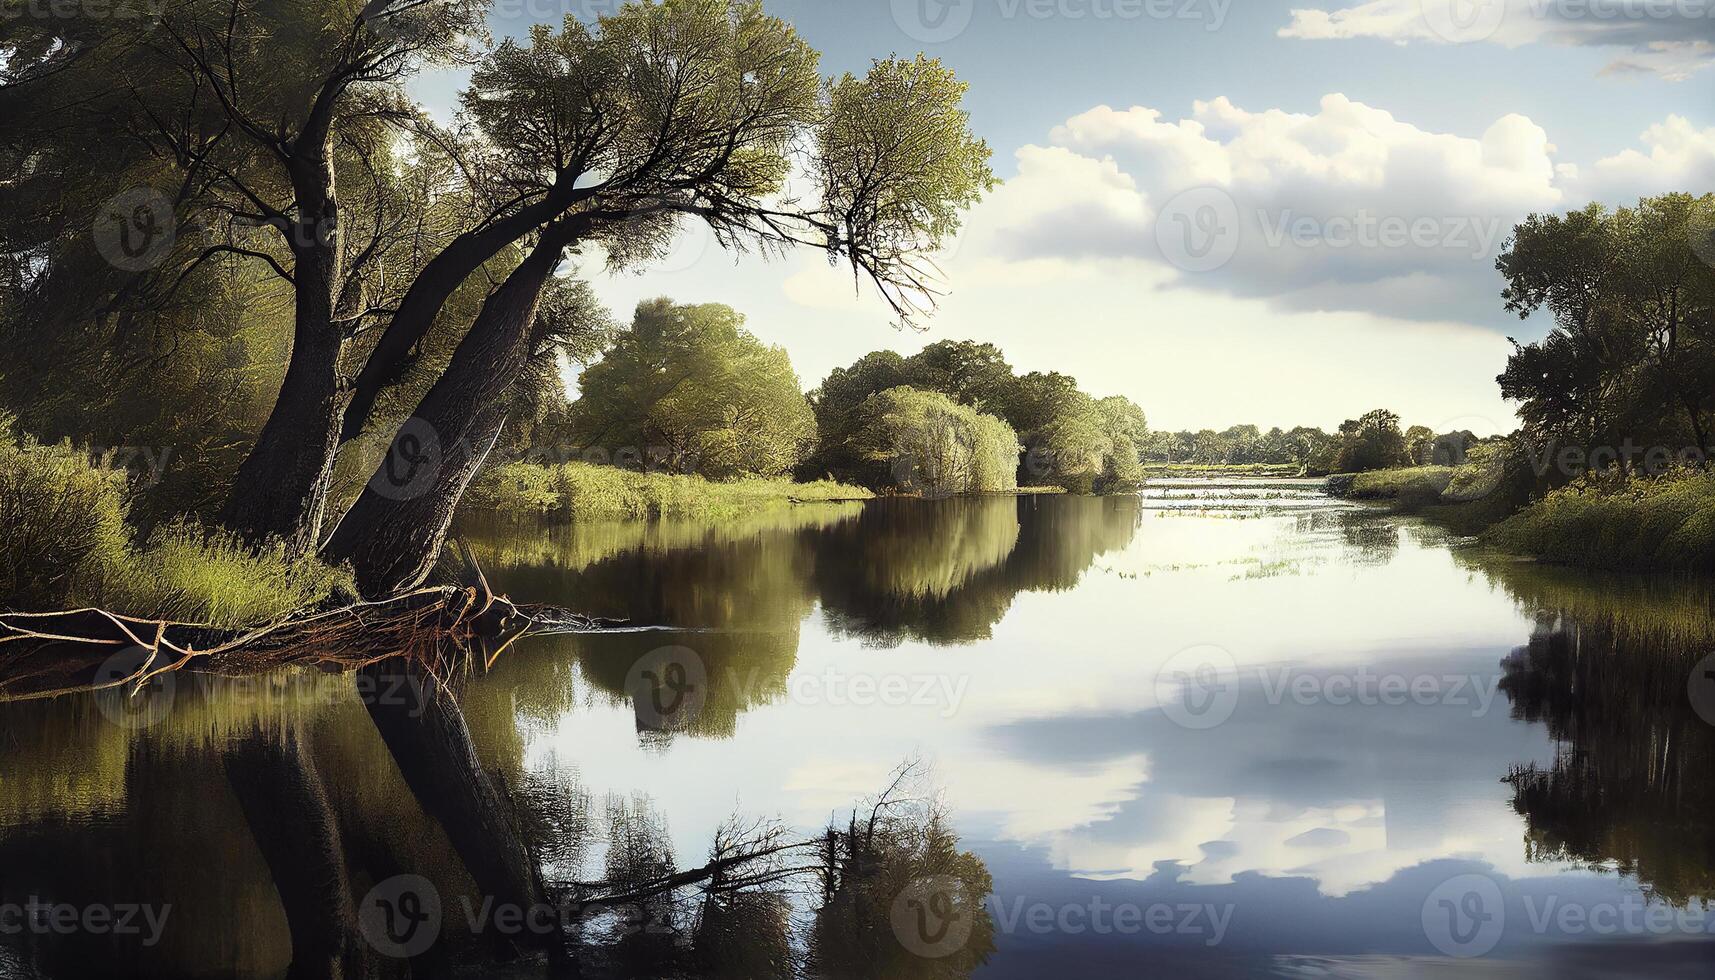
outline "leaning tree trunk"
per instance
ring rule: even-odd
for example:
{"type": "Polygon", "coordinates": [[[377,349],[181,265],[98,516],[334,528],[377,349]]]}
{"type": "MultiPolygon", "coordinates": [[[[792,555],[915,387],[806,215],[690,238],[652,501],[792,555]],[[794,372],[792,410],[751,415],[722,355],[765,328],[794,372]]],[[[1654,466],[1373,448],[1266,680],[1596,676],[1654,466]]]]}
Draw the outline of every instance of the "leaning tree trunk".
{"type": "Polygon", "coordinates": [[[286,375],[271,414],[249,456],[242,463],[221,516],[221,523],[253,544],[279,537],[293,554],[313,551],[317,547],[347,396],[340,383],[339,364],[345,337],[334,317],[343,269],[338,206],[331,163],[324,152],[290,168],[301,214],[288,230],[292,240],[295,313],[293,345],[286,375]]]}
{"type": "Polygon", "coordinates": [[[576,189],[570,180],[557,186],[545,197],[487,225],[461,234],[431,259],[413,281],[352,384],[351,399],[345,414],[341,442],[360,437],[382,390],[402,377],[411,364],[412,352],[418,348],[450,296],[471,274],[507,247],[550,220],[589,192],[576,189]]]}
{"type": "Polygon", "coordinates": [[[499,404],[528,360],[537,309],[544,286],[558,264],[567,237],[562,228],[550,228],[532,252],[487,301],[444,372],[397,434],[379,468],[323,549],[327,560],[353,564],[360,592],[373,596],[393,594],[421,583],[431,571],[449,531],[458,502],[497,439],[505,418],[499,404]]]}

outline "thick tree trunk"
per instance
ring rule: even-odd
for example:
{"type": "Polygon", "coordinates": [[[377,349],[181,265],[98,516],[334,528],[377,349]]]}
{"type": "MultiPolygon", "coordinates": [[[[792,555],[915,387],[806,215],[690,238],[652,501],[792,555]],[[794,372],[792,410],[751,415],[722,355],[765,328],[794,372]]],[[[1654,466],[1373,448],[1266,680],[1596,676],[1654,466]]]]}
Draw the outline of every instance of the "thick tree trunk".
{"type": "Polygon", "coordinates": [[[318,544],[345,403],[339,372],[345,336],[334,320],[343,271],[338,207],[332,167],[325,153],[291,169],[299,210],[298,219],[288,232],[292,239],[295,315],[292,355],[275,406],[248,458],[242,463],[220,519],[223,525],[256,545],[269,538],[281,538],[293,553],[312,552],[318,544]]]}
{"type": "Polygon", "coordinates": [[[499,435],[505,416],[499,404],[530,357],[535,318],[542,289],[558,264],[567,236],[553,228],[487,302],[445,371],[395,437],[387,455],[361,495],[330,538],[323,555],[332,562],[351,562],[364,595],[380,596],[411,588],[423,581],[431,571],[450,528],[456,506],[499,435]]]}
{"type": "Polygon", "coordinates": [[[481,228],[462,234],[431,260],[412,283],[352,385],[351,400],[345,414],[341,442],[361,436],[381,391],[404,375],[419,344],[428,333],[447,300],[468,277],[507,247],[553,218],[584,194],[558,187],[540,201],[481,228]]]}

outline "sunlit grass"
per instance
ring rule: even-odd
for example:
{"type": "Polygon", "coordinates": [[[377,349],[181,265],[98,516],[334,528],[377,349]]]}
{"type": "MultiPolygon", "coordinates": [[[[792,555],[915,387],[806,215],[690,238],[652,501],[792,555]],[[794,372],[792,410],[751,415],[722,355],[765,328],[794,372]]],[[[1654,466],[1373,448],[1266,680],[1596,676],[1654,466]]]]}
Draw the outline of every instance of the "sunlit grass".
{"type": "Polygon", "coordinates": [[[342,586],[350,591],[350,577],[309,556],[289,560],[279,545],[251,549],[229,535],[205,532],[194,523],[180,522],[161,529],[139,546],[126,523],[129,491],[125,474],[71,444],[45,445],[11,433],[9,421],[0,418],[0,606],[37,611],[96,605],[118,613],[236,627],[258,624],[320,602],[342,586]]]}
{"type": "Polygon", "coordinates": [[[289,559],[279,544],[254,551],[230,535],[206,531],[193,524],[177,524],[156,533],[143,548],[131,549],[120,559],[99,570],[98,603],[113,611],[235,628],[267,622],[289,612],[316,605],[338,590],[355,594],[349,574],[333,568],[310,556],[289,559]]]}
{"type": "Polygon", "coordinates": [[[577,461],[553,466],[525,463],[509,464],[485,473],[472,485],[463,503],[468,512],[518,517],[547,517],[566,520],[639,519],[678,517],[717,519],[736,517],[761,507],[786,504],[867,499],[874,495],[862,488],[829,481],[799,483],[784,479],[751,479],[720,483],[693,476],[639,472],[577,461]]]}

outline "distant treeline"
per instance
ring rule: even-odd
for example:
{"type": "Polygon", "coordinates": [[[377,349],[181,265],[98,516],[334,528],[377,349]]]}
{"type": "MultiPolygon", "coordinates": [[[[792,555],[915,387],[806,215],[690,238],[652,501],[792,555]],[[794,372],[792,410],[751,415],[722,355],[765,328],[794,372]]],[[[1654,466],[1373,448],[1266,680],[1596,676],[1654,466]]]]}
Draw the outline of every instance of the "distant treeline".
{"type": "Polygon", "coordinates": [[[1418,424],[1402,430],[1398,414],[1379,408],[1342,424],[1334,434],[1312,427],[1272,428],[1265,432],[1255,425],[1236,425],[1221,431],[1150,432],[1142,445],[1145,463],[1297,466],[1307,474],[1354,473],[1399,466],[1458,465],[1481,440],[1467,429],[1442,433],[1418,424]]]}

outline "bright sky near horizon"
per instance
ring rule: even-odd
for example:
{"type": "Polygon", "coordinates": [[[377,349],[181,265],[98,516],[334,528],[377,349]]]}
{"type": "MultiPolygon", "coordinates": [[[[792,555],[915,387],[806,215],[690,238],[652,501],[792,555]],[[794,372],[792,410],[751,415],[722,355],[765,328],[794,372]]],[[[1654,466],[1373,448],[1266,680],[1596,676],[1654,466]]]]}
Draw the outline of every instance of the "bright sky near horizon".
{"type": "MultiPolygon", "coordinates": [[[[824,54],[824,72],[864,71],[871,58],[925,52],[950,64],[972,87],[966,104],[1005,184],[970,213],[966,232],[942,260],[950,292],[924,332],[900,332],[877,300],[814,253],[768,261],[724,252],[689,225],[674,256],[638,275],[608,276],[592,262],[583,271],[618,314],[651,296],[733,305],[759,337],[787,348],[806,388],[872,349],[911,351],[941,338],[995,342],[1018,370],[1062,370],[1095,395],[1123,394],[1141,404],[1157,429],[1338,423],[1376,406],[1394,409],[1410,424],[1504,432],[1517,423],[1494,383],[1510,349],[1507,336],[1535,340],[1547,329],[1541,317],[1522,323],[1502,310],[1494,261],[1513,223],[1532,211],[1566,211],[1593,200],[1622,205],[1650,193],[1715,190],[1715,0],[785,0],[765,1],[824,54]]],[[[496,31],[610,11],[620,0],[496,0],[496,31]]],[[[448,110],[461,78],[442,74],[420,83],[429,104],[448,110]]]]}

